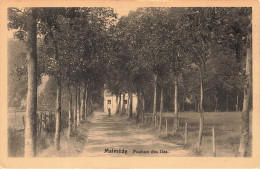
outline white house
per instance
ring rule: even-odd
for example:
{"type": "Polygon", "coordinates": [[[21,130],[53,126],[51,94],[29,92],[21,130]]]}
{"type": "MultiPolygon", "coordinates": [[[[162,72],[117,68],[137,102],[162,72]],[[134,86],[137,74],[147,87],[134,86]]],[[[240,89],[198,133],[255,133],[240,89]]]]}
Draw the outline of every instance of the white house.
{"type": "MultiPolygon", "coordinates": [[[[112,94],[108,90],[104,90],[104,112],[107,113],[108,113],[108,108],[112,109],[111,110],[111,113],[112,115],[116,113],[116,109],[120,99],[118,97],[118,101],[116,100],[116,96],[112,94]]],[[[132,107],[133,113],[136,113],[137,101],[137,96],[134,94],[132,94],[132,100],[133,98],[132,107]]],[[[123,104],[125,104],[125,108],[127,108],[128,102],[128,95],[126,92],[124,102],[123,99],[123,93],[121,96],[121,109],[123,106],[123,104]]]]}

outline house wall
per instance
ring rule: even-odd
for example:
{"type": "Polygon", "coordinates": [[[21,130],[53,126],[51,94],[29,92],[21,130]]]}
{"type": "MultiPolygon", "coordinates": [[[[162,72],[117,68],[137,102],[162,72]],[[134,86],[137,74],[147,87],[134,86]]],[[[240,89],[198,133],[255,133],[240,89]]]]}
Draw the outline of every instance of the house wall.
{"type": "MultiPolygon", "coordinates": [[[[116,100],[116,96],[114,95],[112,95],[107,91],[105,89],[104,94],[104,112],[107,113],[108,113],[108,108],[112,109],[111,110],[111,113],[112,115],[116,113],[117,104],[118,104],[116,100]],[[111,101],[109,105],[109,103],[108,99],[109,100],[111,101]]],[[[133,113],[136,113],[137,101],[137,97],[134,93],[133,95],[133,102],[132,104],[133,108],[132,106],[133,113]]],[[[126,103],[125,105],[125,108],[127,108],[128,100],[128,94],[125,94],[125,100],[127,101],[127,105],[126,103]]],[[[121,95],[121,109],[123,105],[123,95],[121,95]]],[[[118,97],[118,101],[119,103],[119,99],[118,97]]]]}
{"type": "MultiPolygon", "coordinates": [[[[134,93],[133,95],[132,99],[133,97],[132,107],[133,113],[136,113],[137,101],[137,97],[134,93]]],[[[128,100],[128,95],[126,92],[125,97],[126,102],[127,100],[127,104],[125,104],[125,108],[127,108],[128,103],[129,105],[128,100]]],[[[121,109],[123,106],[123,95],[121,95],[121,109]]]]}
{"type": "Polygon", "coordinates": [[[111,110],[111,114],[115,114],[116,112],[117,103],[116,102],[116,96],[112,95],[113,96],[105,96],[104,99],[104,112],[107,113],[108,113],[108,108],[112,109],[111,110]],[[108,104],[108,100],[111,100],[111,104],[108,104]]]}

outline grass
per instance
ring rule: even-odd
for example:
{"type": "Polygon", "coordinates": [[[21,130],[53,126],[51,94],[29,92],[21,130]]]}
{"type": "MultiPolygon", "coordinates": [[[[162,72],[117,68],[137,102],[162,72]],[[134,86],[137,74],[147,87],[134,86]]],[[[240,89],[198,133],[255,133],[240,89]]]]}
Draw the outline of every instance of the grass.
{"type": "MultiPolygon", "coordinates": [[[[236,156],[238,150],[241,125],[241,113],[237,112],[204,112],[205,122],[205,129],[203,134],[202,145],[200,151],[197,150],[199,119],[200,114],[196,112],[181,112],[179,115],[179,131],[173,135],[173,123],[174,119],[170,117],[168,119],[168,135],[165,131],[165,119],[163,119],[163,127],[161,131],[158,130],[158,127],[154,127],[151,121],[146,123],[138,123],[138,126],[142,128],[146,132],[153,134],[160,139],[166,142],[169,142],[177,144],[191,150],[195,156],[212,156],[212,136],[211,129],[214,124],[216,139],[216,153],[217,157],[232,157],[236,156]],[[188,122],[188,141],[187,145],[184,145],[184,130],[185,122],[188,122]]],[[[61,151],[56,151],[53,143],[54,135],[49,133],[49,134],[44,135],[37,139],[37,156],[44,157],[49,157],[53,156],[58,157],[70,157],[77,156],[83,149],[85,145],[85,141],[87,138],[87,134],[91,124],[85,120],[70,139],[67,138],[65,129],[61,134],[61,151]]],[[[22,157],[24,153],[24,134],[22,129],[13,129],[9,128],[8,133],[8,155],[11,157],[22,157]]],[[[250,141],[249,145],[250,149],[248,156],[251,156],[252,138],[252,134],[250,134],[250,141]]],[[[252,116],[250,113],[250,121],[252,120],[252,116]]],[[[251,126],[250,127],[250,131],[252,131],[251,126]]],[[[136,121],[132,120],[130,121],[134,122],[136,121]]]]}
{"type": "Polygon", "coordinates": [[[8,116],[7,115],[8,119],[8,127],[14,129],[21,130],[19,129],[24,129],[24,127],[22,117],[25,116],[25,112],[18,112],[16,113],[9,113],[7,114],[8,116]]]}
{"type": "MultiPolygon", "coordinates": [[[[11,157],[23,157],[24,155],[24,130],[23,115],[24,117],[26,112],[22,111],[20,112],[12,113],[8,112],[8,156],[11,157]]],[[[48,130],[40,135],[41,136],[37,135],[37,146],[36,148],[37,154],[47,148],[51,145],[53,144],[54,130],[52,129],[56,127],[53,127],[53,122],[51,122],[48,127],[48,130]]]]}
{"type": "MultiPolygon", "coordinates": [[[[151,124],[151,121],[146,123],[147,124],[141,123],[138,125],[143,129],[155,135],[163,141],[168,142],[174,143],[182,146],[191,150],[195,156],[212,156],[212,126],[216,127],[215,128],[216,148],[216,155],[219,157],[235,157],[238,151],[240,135],[241,123],[241,112],[205,112],[204,115],[205,118],[204,123],[205,121],[202,143],[202,145],[199,152],[198,149],[198,138],[199,120],[200,114],[196,112],[181,112],[179,115],[179,129],[177,133],[173,134],[173,123],[174,119],[168,116],[168,134],[166,134],[165,129],[165,119],[163,119],[163,129],[159,132],[158,128],[151,124]],[[189,123],[188,124],[188,141],[186,145],[184,145],[184,132],[185,122],[189,123]]],[[[250,142],[249,144],[250,150],[248,156],[251,156],[252,150],[251,151],[252,139],[252,134],[250,134],[250,142]]],[[[250,113],[250,122],[253,116],[250,113]]],[[[250,125],[250,133],[252,130],[250,125]]]]}
{"type": "MultiPolygon", "coordinates": [[[[24,155],[24,130],[20,130],[9,128],[8,131],[8,156],[11,157],[23,157],[24,155]]],[[[52,139],[54,134],[50,133],[46,133],[45,135],[38,136],[37,139],[37,150],[36,148],[37,154],[45,149],[49,146],[53,144],[53,139],[52,139]]]]}
{"type": "Polygon", "coordinates": [[[24,156],[24,131],[22,130],[18,130],[9,128],[8,131],[8,156],[11,157],[20,157],[24,156]]]}
{"type": "Polygon", "coordinates": [[[87,121],[83,121],[79,127],[72,133],[72,137],[70,138],[67,137],[67,132],[66,130],[61,133],[60,151],[58,151],[56,150],[54,145],[53,144],[43,151],[37,156],[42,157],[74,157],[81,153],[84,148],[86,139],[87,139],[87,134],[89,129],[91,125],[92,124],[87,121]]]}
{"type": "MultiPolygon", "coordinates": [[[[56,151],[54,145],[54,130],[48,130],[47,131],[45,135],[43,132],[41,136],[37,136],[37,156],[40,157],[53,157],[51,156],[60,157],[72,157],[77,155],[82,151],[85,144],[85,141],[87,137],[87,132],[90,127],[91,124],[86,120],[81,123],[80,128],[79,126],[75,132],[74,130],[72,137],[70,138],[67,137],[67,130],[66,128],[62,130],[61,135],[61,147],[60,151],[56,151]]],[[[9,127],[8,132],[8,156],[11,157],[23,157],[24,155],[24,132],[23,125],[22,120],[16,120],[15,116],[11,115],[13,116],[9,116],[9,125],[16,128],[13,128],[9,127]]],[[[55,126],[48,126],[53,128],[55,130],[55,126]]],[[[17,118],[20,119],[22,118],[17,118]]]]}

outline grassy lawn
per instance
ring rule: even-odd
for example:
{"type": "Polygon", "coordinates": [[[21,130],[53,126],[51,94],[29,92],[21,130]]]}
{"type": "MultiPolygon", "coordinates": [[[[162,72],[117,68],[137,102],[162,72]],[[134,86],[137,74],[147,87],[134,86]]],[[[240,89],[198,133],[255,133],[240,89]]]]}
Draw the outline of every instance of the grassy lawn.
{"type": "MultiPolygon", "coordinates": [[[[239,144],[240,133],[241,125],[241,112],[204,112],[205,121],[204,119],[205,124],[203,136],[202,143],[201,151],[197,151],[198,139],[199,120],[200,114],[196,112],[180,112],[179,117],[179,131],[173,136],[173,117],[168,117],[168,134],[166,134],[165,129],[165,119],[163,119],[163,127],[162,131],[159,131],[158,128],[153,126],[149,120],[146,124],[139,124],[142,128],[148,130],[148,132],[151,132],[158,136],[161,139],[167,142],[171,142],[177,144],[182,145],[183,147],[191,149],[195,156],[212,156],[212,126],[214,125],[215,129],[216,147],[216,155],[220,157],[231,157],[236,155],[238,150],[239,144]],[[185,122],[189,123],[188,124],[188,141],[187,145],[184,145],[184,134],[185,122]]],[[[251,143],[252,134],[250,134],[250,149],[251,149],[251,143]]],[[[250,113],[250,123],[251,125],[252,116],[250,113]]],[[[252,130],[250,125],[250,133],[252,130]]],[[[251,156],[251,150],[250,151],[249,156],[251,156]]]]}

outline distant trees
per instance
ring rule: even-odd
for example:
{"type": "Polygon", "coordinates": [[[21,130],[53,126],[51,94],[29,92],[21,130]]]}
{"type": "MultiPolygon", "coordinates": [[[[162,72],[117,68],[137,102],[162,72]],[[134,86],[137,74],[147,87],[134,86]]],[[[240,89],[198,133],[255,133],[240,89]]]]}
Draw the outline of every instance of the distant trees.
{"type": "Polygon", "coordinates": [[[19,109],[25,109],[21,103],[21,100],[24,100],[24,97],[27,93],[27,82],[28,78],[27,75],[26,54],[25,52],[26,48],[26,43],[15,40],[9,40],[8,43],[8,106],[11,107],[15,107],[19,109]],[[12,50],[15,48],[17,50],[12,50]]]}

